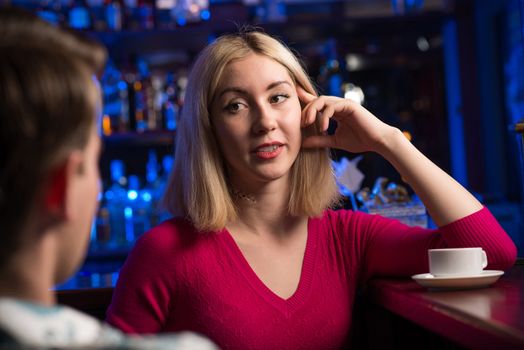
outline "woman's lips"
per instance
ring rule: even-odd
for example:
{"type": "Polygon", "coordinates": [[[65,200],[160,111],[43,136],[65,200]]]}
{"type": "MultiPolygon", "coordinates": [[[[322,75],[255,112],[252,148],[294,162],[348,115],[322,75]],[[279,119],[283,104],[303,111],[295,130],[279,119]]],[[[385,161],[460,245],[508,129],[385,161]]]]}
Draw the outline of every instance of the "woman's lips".
{"type": "Polygon", "coordinates": [[[257,147],[253,153],[259,158],[262,159],[272,159],[276,157],[281,153],[283,149],[283,145],[279,143],[275,143],[271,144],[267,144],[257,147]]]}

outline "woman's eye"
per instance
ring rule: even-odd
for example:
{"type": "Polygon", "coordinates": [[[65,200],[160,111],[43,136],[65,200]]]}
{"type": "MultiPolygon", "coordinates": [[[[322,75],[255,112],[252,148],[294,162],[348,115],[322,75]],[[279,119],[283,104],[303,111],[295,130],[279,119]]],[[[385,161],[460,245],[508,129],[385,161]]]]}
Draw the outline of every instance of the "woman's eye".
{"type": "Polygon", "coordinates": [[[289,95],[285,94],[277,94],[279,95],[275,95],[270,98],[270,102],[272,103],[276,103],[277,104],[282,102],[289,98],[289,95]]]}
{"type": "Polygon", "coordinates": [[[225,108],[227,111],[231,113],[235,113],[243,109],[244,109],[244,107],[241,103],[235,102],[228,104],[225,108]]]}

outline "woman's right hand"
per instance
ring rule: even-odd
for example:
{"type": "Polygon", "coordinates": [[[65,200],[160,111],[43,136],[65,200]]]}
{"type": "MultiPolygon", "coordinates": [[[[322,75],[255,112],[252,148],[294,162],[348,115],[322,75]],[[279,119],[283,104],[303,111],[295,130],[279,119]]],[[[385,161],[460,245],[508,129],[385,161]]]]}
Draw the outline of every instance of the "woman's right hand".
{"type": "Polygon", "coordinates": [[[347,99],[331,96],[315,96],[298,87],[297,90],[298,96],[305,106],[302,111],[302,128],[315,123],[319,118],[319,124],[323,134],[305,137],[303,141],[302,146],[306,148],[316,148],[323,147],[336,148],[355,153],[366,152],[371,151],[381,153],[384,147],[387,147],[388,140],[394,136],[399,130],[383,122],[376,117],[359,104],[347,99]],[[337,127],[333,135],[329,135],[325,134],[331,118],[337,121],[337,127]]]}

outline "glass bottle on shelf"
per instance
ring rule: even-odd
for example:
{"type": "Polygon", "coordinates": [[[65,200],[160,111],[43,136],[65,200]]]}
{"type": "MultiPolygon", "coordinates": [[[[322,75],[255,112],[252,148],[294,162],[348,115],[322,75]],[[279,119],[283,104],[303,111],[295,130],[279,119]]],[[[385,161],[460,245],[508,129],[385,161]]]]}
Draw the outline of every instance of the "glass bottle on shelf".
{"type": "Polygon", "coordinates": [[[137,95],[137,96],[141,97],[142,101],[141,108],[143,108],[144,117],[144,130],[136,130],[138,131],[151,130],[155,130],[158,128],[157,123],[157,118],[154,105],[155,101],[154,92],[151,75],[148,64],[144,59],[139,57],[137,60],[137,65],[138,75],[136,79],[140,81],[141,91],[141,96],[137,95]]]}
{"type": "Polygon", "coordinates": [[[61,14],[61,4],[60,0],[44,0],[39,3],[39,6],[35,13],[41,18],[55,25],[60,25],[63,21],[61,14]]]}
{"type": "Polygon", "coordinates": [[[130,30],[140,30],[140,20],[138,14],[138,1],[136,0],[123,0],[124,2],[124,16],[126,20],[124,23],[125,23],[125,29],[130,30]]]}
{"type": "Polygon", "coordinates": [[[159,165],[156,152],[153,150],[149,150],[148,160],[146,164],[146,184],[144,188],[144,195],[150,198],[150,224],[154,226],[158,223],[158,207],[162,194],[162,190],[159,175],[160,165],[159,165]]]}
{"type": "Polygon", "coordinates": [[[105,15],[105,7],[104,0],[86,0],[88,6],[91,13],[92,23],[92,29],[96,31],[103,31],[107,29],[107,23],[105,15]]]}
{"type": "Polygon", "coordinates": [[[325,62],[321,68],[318,80],[323,89],[325,94],[342,97],[343,95],[342,89],[343,85],[345,68],[343,65],[343,61],[338,58],[337,44],[335,39],[328,39],[324,46],[324,52],[325,62]]]}
{"type": "Polygon", "coordinates": [[[105,0],[105,16],[107,29],[111,31],[121,31],[123,24],[123,7],[120,0],[105,0]]]}
{"type": "Polygon", "coordinates": [[[151,103],[149,117],[150,120],[154,120],[154,129],[163,129],[165,124],[164,120],[163,109],[163,102],[165,98],[163,88],[164,82],[164,77],[157,74],[151,76],[151,88],[150,93],[151,103]]]}
{"type": "Polygon", "coordinates": [[[110,243],[111,235],[110,218],[110,214],[108,208],[104,205],[99,208],[93,227],[94,231],[92,235],[92,241],[91,246],[96,250],[103,249],[110,243]]]}
{"type": "Polygon", "coordinates": [[[154,13],[155,9],[154,0],[138,0],[138,6],[140,25],[140,30],[149,30],[154,29],[154,13]]]}
{"type": "Polygon", "coordinates": [[[134,31],[149,30],[154,28],[154,5],[152,0],[125,0],[126,10],[126,16],[128,20],[126,29],[134,31]]]}
{"type": "Polygon", "coordinates": [[[90,10],[85,0],[74,0],[70,9],[69,10],[68,19],[69,19],[68,23],[71,28],[87,30],[92,29],[92,23],[90,10]]]}
{"type": "Polygon", "coordinates": [[[172,215],[170,213],[160,206],[161,199],[164,195],[167,188],[169,177],[170,176],[174,161],[173,156],[169,155],[165,155],[162,159],[162,172],[159,183],[159,187],[158,191],[159,195],[159,201],[157,207],[158,217],[157,219],[159,223],[169,219],[172,215]]]}
{"type": "Polygon", "coordinates": [[[133,79],[131,83],[132,90],[133,94],[134,118],[134,125],[135,131],[139,132],[144,132],[147,128],[147,100],[145,88],[143,84],[142,77],[139,66],[137,67],[139,69],[137,73],[129,76],[133,79]]]}
{"type": "Polygon", "coordinates": [[[210,20],[209,0],[185,0],[183,1],[177,1],[175,5],[171,11],[171,15],[173,19],[178,25],[183,26],[189,23],[198,22],[202,20],[210,20]]]}
{"type": "Polygon", "coordinates": [[[131,175],[129,178],[129,188],[127,192],[127,200],[125,208],[126,236],[127,244],[131,244],[141,235],[150,229],[151,225],[151,216],[152,212],[151,208],[152,194],[148,189],[141,189],[139,178],[135,175],[131,175]]]}
{"type": "Polygon", "coordinates": [[[127,197],[127,192],[126,188],[127,184],[127,179],[125,176],[125,167],[122,160],[112,160],[110,163],[110,172],[112,183],[108,189],[104,194],[104,198],[109,214],[110,237],[109,244],[112,248],[117,248],[126,244],[125,215],[125,208],[127,197]]]}
{"type": "Polygon", "coordinates": [[[177,120],[179,111],[178,98],[177,88],[176,84],[175,75],[170,71],[166,76],[165,84],[163,94],[163,103],[162,107],[163,121],[164,121],[163,126],[165,130],[176,130],[177,120]]]}
{"type": "Polygon", "coordinates": [[[176,28],[176,20],[173,16],[173,11],[177,3],[177,0],[155,0],[156,9],[156,13],[155,20],[156,28],[161,30],[166,29],[168,30],[176,28]]]}
{"type": "Polygon", "coordinates": [[[110,121],[110,132],[126,132],[129,128],[129,109],[128,88],[126,83],[123,79],[122,74],[110,60],[106,66],[104,74],[101,78],[104,103],[104,116],[108,117],[110,121]]]}

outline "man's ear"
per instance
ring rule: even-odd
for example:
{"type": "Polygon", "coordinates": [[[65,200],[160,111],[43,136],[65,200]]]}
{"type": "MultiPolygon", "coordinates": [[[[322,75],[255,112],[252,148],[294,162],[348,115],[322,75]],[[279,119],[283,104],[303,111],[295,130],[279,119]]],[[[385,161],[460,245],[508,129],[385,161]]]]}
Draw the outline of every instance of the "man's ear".
{"type": "Polygon", "coordinates": [[[74,183],[75,177],[82,171],[83,163],[82,164],[83,158],[81,152],[77,151],[74,151],[69,154],[67,158],[56,166],[50,173],[48,179],[44,197],[44,208],[47,213],[59,219],[68,219],[71,213],[68,201],[71,197],[72,186],[74,183]]]}

